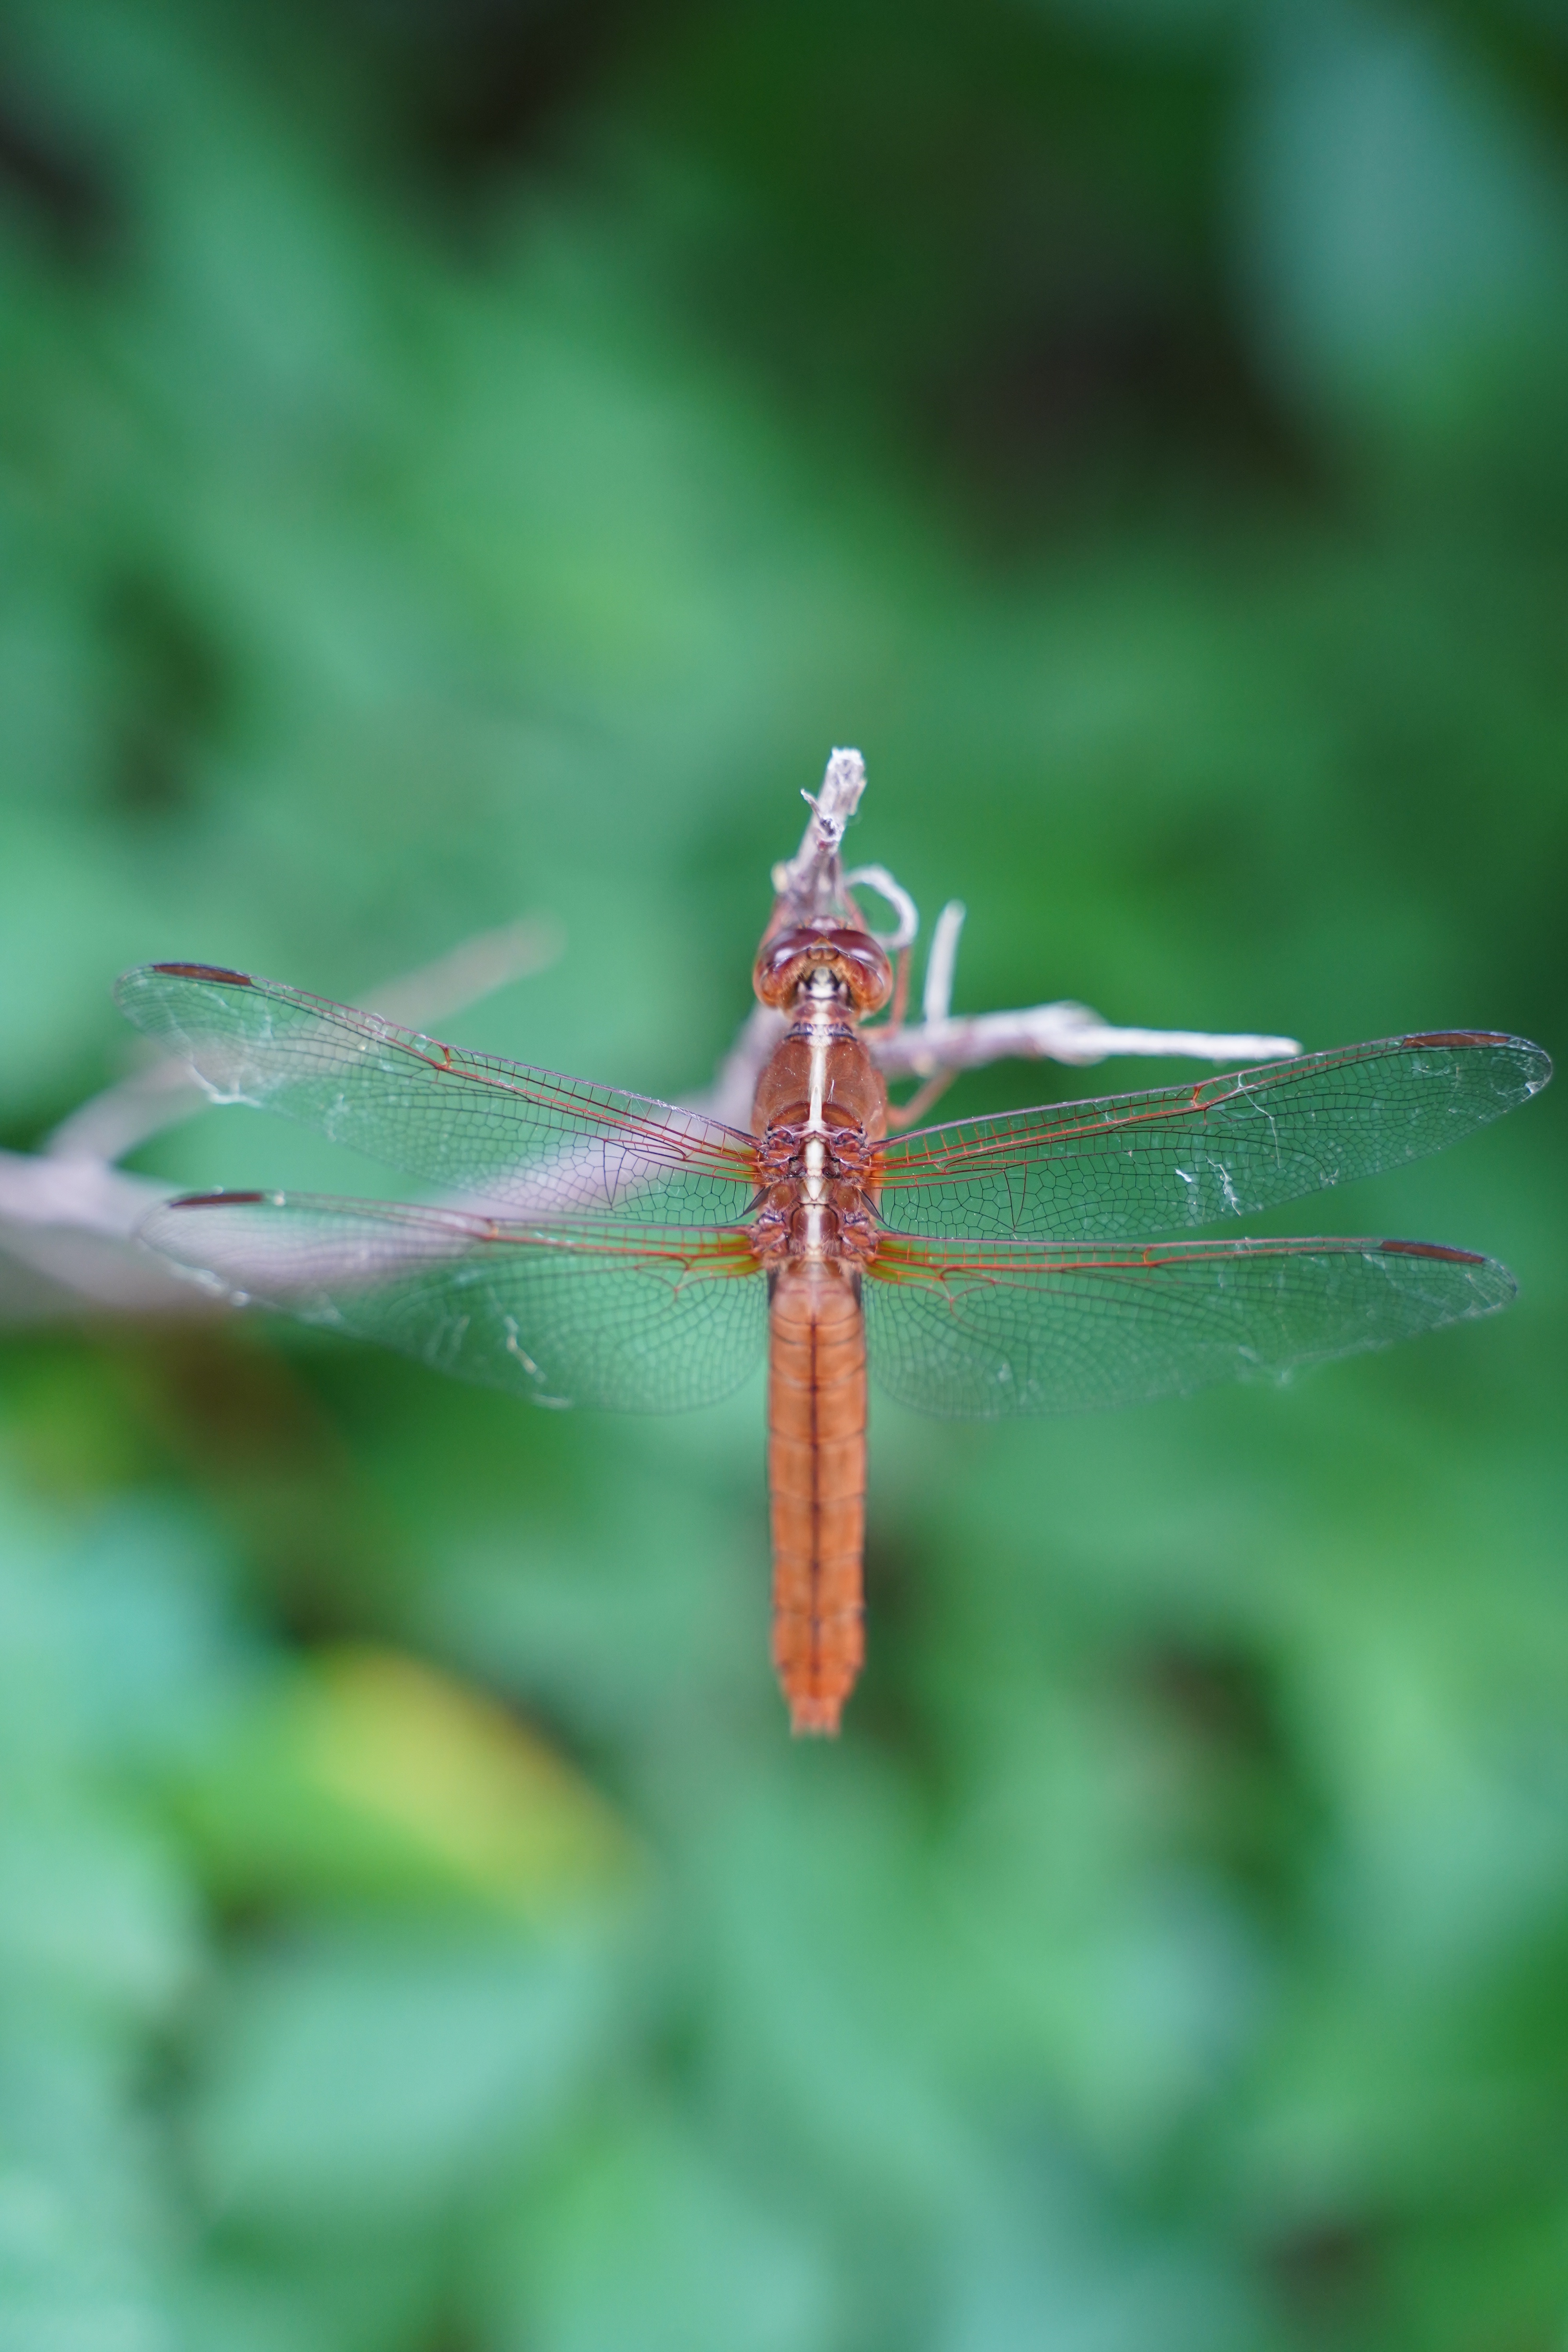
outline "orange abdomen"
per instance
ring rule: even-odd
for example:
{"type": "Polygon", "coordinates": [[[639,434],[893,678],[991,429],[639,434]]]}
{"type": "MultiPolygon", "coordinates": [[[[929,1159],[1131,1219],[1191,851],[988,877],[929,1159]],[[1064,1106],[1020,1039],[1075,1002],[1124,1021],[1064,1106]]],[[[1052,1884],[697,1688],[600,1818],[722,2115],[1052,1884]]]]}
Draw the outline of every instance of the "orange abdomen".
{"type": "Polygon", "coordinates": [[[841,1709],[858,1677],[864,1654],[862,1565],[866,1476],[867,1386],[864,1323],[856,1282],[838,1264],[793,1260],[779,1268],[770,1310],[769,1463],[773,1559],[773,1658],[796,1733],[837,1733],[841,1709]]]}

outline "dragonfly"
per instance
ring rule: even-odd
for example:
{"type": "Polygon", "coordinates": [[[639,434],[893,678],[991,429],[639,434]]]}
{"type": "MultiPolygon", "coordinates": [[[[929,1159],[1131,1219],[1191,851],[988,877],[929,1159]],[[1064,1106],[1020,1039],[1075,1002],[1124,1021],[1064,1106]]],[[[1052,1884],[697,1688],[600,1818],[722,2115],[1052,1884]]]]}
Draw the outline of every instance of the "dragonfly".
{"type": "Polygon", "coordinates": [[[1495,1311],[1515,1294],[1509,1271],[1485,1255],[1417,1240],[1206,1238],[1198,1231],[1421,1158],[1471,1133],[1540,1091],[1552,1066],[1528,1039],[1483,1031],[1435,1031],[1295,1056],[1190,1083],[901,1130],[871,1049],[897,985],[889,947],[867,928],[826,825],[815,859],[774,874],[777,895],[752,977],[779,1034],[757,1081],[749,1131],[693,1109],[458,1047],[275,982],[203,963],[156,963],[123,975],[117,999],[132,1022],[188,1065],[213,1100],[265,1107],[416,1178],[437,1199],[399,1203],[250,1190],[188,1194],[153,1211],[141,1235],[177,1267],[241,1304],[255,1300],[547,1406],[668,1412],[715,1403],[766,1362],[773,1663],[796,1734],[835,1734],[863,1664],[868,1384],[925,1413],[982,1420],[1132,1405],[1233,1378],[1274,1378],[1495,1311]]]}

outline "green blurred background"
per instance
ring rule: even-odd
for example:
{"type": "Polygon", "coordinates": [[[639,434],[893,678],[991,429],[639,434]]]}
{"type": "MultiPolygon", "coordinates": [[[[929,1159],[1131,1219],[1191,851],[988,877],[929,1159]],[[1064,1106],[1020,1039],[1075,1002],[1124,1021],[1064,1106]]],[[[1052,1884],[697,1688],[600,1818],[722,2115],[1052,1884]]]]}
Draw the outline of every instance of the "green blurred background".
{"type": "MultiPolygon", "coordinates": [[[[936,907],[966,898],[961,1010],[1079,996],[1124,1023],[1290,1032],[1312,1045],[1460,1024],[1563,1038],[1568,789],[1568,21],[1549,0],[1408,7],[1235,0],[9,0],[0,45],[0,1141],[22,1151],[132,1060],[108,999],[118,969],[171,956],[247,966],[350,1001],[525,909],[563,927],[561,959],[444,1024],[459,1041],[657,1092],[700,1089],[746,1009],[749,956],[830,743],[862,746],[872,781],[852,847],[936,907]]],[[[310,1334],[224,1318],[89,1316],[19,1276],[0,1347],[0,2352],[1210,2352],[1301,2346],[1539,2352],[1568,2347],[1568,1609],[1564,1600],[1563,1104],[1552,1096],[1456,1152],[1272,1225],[1417,1234],[1502,1255],[1522,1286],[1508,1316],[1305,1380],[1073,1424],[931,1425],[874,1405],[868,1673],[837,1745],[791,1744],[767,1666],[761,1381],[721,1410],[667,1422],[542,1414],[310,1334]]],[[[142,1155],[169,1182],[380,1181],[259,1116],[208,1112],[142,1155]]],[[[955,1089],[955,1112],[1147,1082],[1150,1065],[1005,1066],[955,1089]]]]}

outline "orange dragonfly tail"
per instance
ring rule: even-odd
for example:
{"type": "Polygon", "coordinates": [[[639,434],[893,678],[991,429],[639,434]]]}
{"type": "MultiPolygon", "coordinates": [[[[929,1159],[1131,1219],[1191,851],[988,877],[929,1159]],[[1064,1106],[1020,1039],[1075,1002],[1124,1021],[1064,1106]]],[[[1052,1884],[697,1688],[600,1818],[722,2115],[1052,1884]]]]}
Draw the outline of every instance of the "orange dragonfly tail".
{"type": "Polygon", "coordinates": [[[773,1658],[796,1734],[837,1735],[842,1708],[858,1678],[864,1656],[862,1564],[866,1478],[867,1381],[864,1322],[857,1286],[847,1271],[834,1264],[791,1261],[778,1270],[770,1313],[769,1462],[773,1559],[773,1658]]]}

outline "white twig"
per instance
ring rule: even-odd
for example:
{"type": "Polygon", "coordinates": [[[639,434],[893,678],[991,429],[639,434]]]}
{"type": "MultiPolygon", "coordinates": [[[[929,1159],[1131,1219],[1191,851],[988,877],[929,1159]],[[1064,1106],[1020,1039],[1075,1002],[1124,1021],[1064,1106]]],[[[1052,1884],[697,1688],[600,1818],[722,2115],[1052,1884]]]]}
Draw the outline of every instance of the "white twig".
{"type": "Polygon", "coordinates": [[[134,1228],[170,1194],[168,1186],[111,1168],[100,1160],[3,1152],[0,1156],[0,1321],[30,1321],[59,1313],[95,1311],[191,1313],[212,1305],[162,1261],[134,1244],[134,1228]]]}
{"type": "Polygon", "coordinates": [[[531,913],[466,940],[444,956],[368,993],[362,1007],[398,1024],[422,1032],[520,979],[534,976],[558,961],[565,948],[565,932],[559,920],[547,913],[531,913]]]}
{"type": "Polygon", "coordinates": [[[889,953],[897,953],[911,945],[919,930],[919,913],[914,900],[883,866],[871,864],[855,868],[842,877],[847,891],[863,886],[873,890],[892,907],[900,919],[893,932],[873,934],[889,953]]]}
{"type": "Polygon", "coordinates": [[[922,992],[922,1016],[927,1025],[944,1023],[950,1012],[958,947],[967,911],[963,902],[954,899],[945,903],[935,924],[925,971],[922,992]]]}
{"type": "Polygon", "coordinates": [[[159,1132],[195,1115],[210,1099],[195,1080],[186,1061],[171,1057],[152,1061],[80,1105],[44,1140],[43,1158],[77,1163],[112,1163],[159,1132]]]}
{"type": "Polygon", "coordinates": [[[153,1204],[168,1196],[168,1186],[110,1167],[93,1157],[67,1158],[0,1151],[0,1217],[31,1227],[67,1226],[112,1238],[128,1235],[153,1204]]]}
{"type": "MultiPolygon", "coordinates": [[[[1293,1038],[1249,1034],[1219,1034],[1115,1027],[1081,1004],[1061,1001],[1019,1011],[952,1018],[951,1005],[957,952],[966,911],[961,900],[945,904],[934,928],[924,979],[921,1025],[872,1027],[864,1033],[872,1056],[886,1076],[929,1078],[1010,1058],[1047,1059],[1082,1067],[1113,1055],[1131,1055],[1244,1065],[1292,1057],[1302,1049],[1293,1038]]],[[[796,857],[772,869],[774,890],[804,920],[826,908],[834,892],[860,883],[878,891],[898,910],[900,927],[889,944],[903,949],[918,929],[918,912],[909,895],[882,866],[863,866],[842,876],[837,858],[845,824],[857,808],[867,782],[860,754],[840,749],[832,754],[819,795],[805,794],[814,813],[796,857]]],[[[691,1106],[742,1129],[748,1128],[756,1085],[786,1025],[782,1014],[754,1006],[709,1092],[691,1106]]]]}
{"type": "Polygon", "coordinates": [[[775,865],[771,877],[776,897],[815,903],[829,877],[837,883],[837,855],[846,829],[856,812],[866,784],[865,764],[858,751],[844,748],[832,751],[818,794],[802,792],[813,813],[795,859],[775,865]]]}
{"type": "Polygon", "coordinates": [[[1279,1036],[1196,1033],[1114,1027],[1087,1007],[1069,1002],[1058,1002],[1024,1010],[936,1020],[896,1032],[866,1031],[866,1039],[879,1066],[887,1076],[924,1075],[936,1068],[969,1069],[1005,1058],[1046,1058],[1080,1067],[1116,1055],[1187,1058],[1239,1065],[1289,1058],[1303,1050],[1296,1040],[1279,1036]]]}
{"type": "MultiPolygon", "coordinates": [[[[163,1058],[99,1094],[61,1122],[39,1154],[0,1153],[0,1322],[37,1319],[61,1312],[211,1312],[214,1300],[135,1243],[134,1231],[152,1209],[170,1197],[172,1187],[126,1172],[110,1164],[125,1152],[203,1108],[209,1099],[183,1060],[163,1058]]],[[[401,1024],[422,1029],[510,982],[542,970],[560,955],[564,937],[553,919],[535,914],[471,939],[447,955],[370,993],[365,1005],[401,1024]]]]}
{"type": "MultiPolygon", "coordinates": [[[[1087,1066],[1116,1055],[1188,1059],[1240,1066],[1290,1058],[1303,1051],[1300,1042],[1288,1037],[1248,1034],[1224,1034],[1115,1027],[1088,1008],[1068,1001],[1017,1011],[931,1020],[898,1030],[870,1028],[862,1033],[877,1066],[890,1079],[983,1067],[1004,1059],[1049,1059],[1068,1066],[1087,1066]]],[[[758,1005],[743,1027],[709,1093],[692,1099],[691,1107],[742,1129],[748,1128],[757,1082],[785,1027],[783,1016],[758,1005]]]]}

